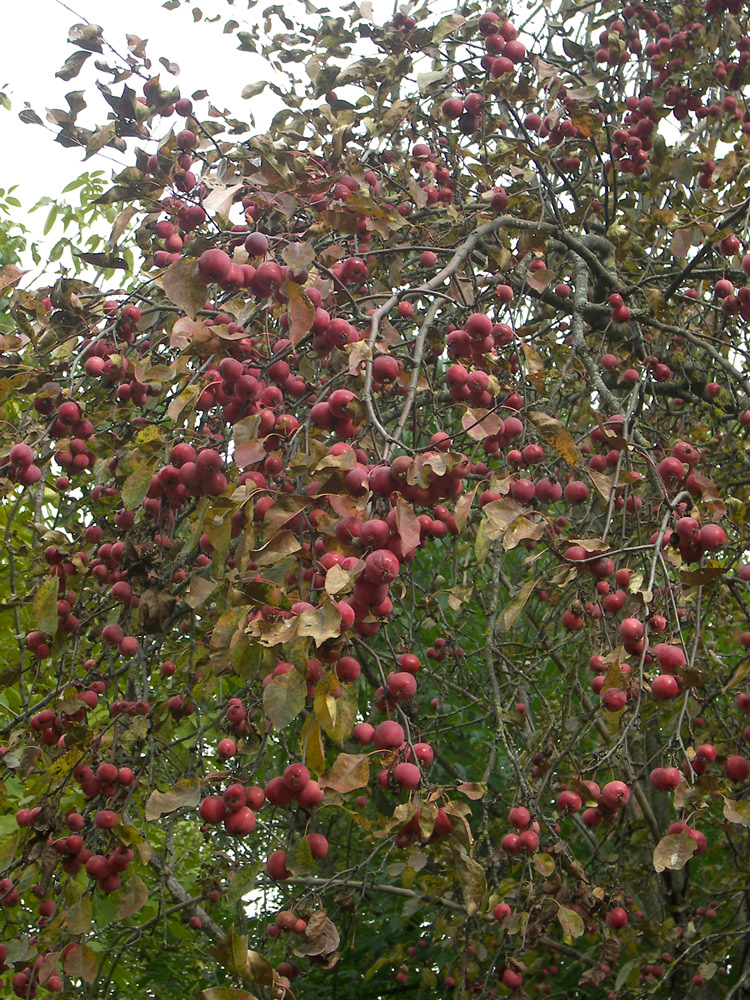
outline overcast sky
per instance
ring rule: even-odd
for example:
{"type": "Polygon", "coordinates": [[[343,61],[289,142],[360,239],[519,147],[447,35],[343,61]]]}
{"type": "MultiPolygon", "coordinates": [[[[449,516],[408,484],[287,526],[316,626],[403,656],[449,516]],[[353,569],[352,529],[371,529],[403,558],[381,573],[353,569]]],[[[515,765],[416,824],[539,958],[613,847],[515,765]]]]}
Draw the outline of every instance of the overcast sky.
{"type": "MultiPolygon", "coordinates": [[[[251,106],[260,131],[267,125],[280,103],[267,89],[262,96],[246,103],[240,96],[243,86],[270,77],[269,66],[258,56],[238,50],[235,36],[223,33],[223,25],[230,17],[240,22],[240,31],[261,17],[263,2],[247,12],[244,0],[237,0],[232,7],[224,0],[199,0],[172,11],[164,10],[161,0],[71,0],[66,5],[58,0],[4,0],[3,21],[0,33],[0,88],[8,93],[14,106],[10,113],[0,110],[0,132],[3,154],[0,158],[0,189],[19,184],[18,195],[26,211],[43,195],[55,196],[85,169],[103,169],[109,173],[127,164],[127,157],[108,148],[84,164],[80,153],[54,143],[55,130],[21,123],[17,116],[27,101],[44,120],[46,107],[67,107],[64,94],[81,88],[95,103],[93,57],[77,77],[67,82],[55,78],[55,73],[76,49],[66,41],[68,30],[74,23],[86,20],[103,26],[105,39],[120,51],[126,51],[126,32],[149,40],[147,51],[166,86],[173,79],[157,64],[160,55],[179,65],[181,72],[176,82],[185,96],[199,89],[208,89],[214,104],[243,117],[251,106]],[[194,23],[191,9],[198,6],[207,17],[220,12],[221,19],[214,24],[194,23]]],[[[391,0],[371,0],[376,20],[389,18],[394,8],[391,0]]],[[[44,209],[22,220],[39,236],[47,213],[44,209]]],[[[293,15],[305,10],[300,0],[286,0],[286,7],[293,15]]],[[[98,122],[104,121],[105,106],[97,101],[98,122]]],[[[85,112],[80,121],[90,127],[97,119],[86,119],[85,112]]],[[[338,13],[338,4],[330,3],[331,13],[338,13]]]]}

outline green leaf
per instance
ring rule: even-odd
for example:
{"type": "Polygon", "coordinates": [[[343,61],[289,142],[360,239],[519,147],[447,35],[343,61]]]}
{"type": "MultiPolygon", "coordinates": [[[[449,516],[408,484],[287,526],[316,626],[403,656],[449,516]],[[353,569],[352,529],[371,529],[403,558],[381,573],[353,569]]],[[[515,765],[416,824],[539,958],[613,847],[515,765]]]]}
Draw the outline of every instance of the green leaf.
{"type": "Polygon", "coordinates": [[[307,692],[307,683],[304,677],[295,668],[285,673],[273,678],[264,690],[263,699],[265,713],[276,729],[281,729],[288,725],[304,708],[307,692]]]}
{"type": "Polygon", "coordinates": [[[123,504],[126,509],[137,509],[146,496],[150,488],[152,479],[152,471],[150,467],[143,465],[139,465],[127,478],[122,487],[121,496],[123,504]]]}
{"type": "Polygon", "coordinates": [[[457,849],[454,853],[454,862],[462,887],[467,912],[471,917],[478,912],[479,907],[486,892],[485,867],[461,850],[457,849]]]}
{"type": "Polygon", "coordinates": [[[55,74],[56,77],[66,81],[70,80],[78,75],[82,67],[91,55],[90,51],[78,51],[70,55],[66,60],[62,67],[55,74]]]}
{"type": "Polygon", "coordinates": [[[5,872],[15,859],[20,837],[16,833],[15,835],[7,836],[0,840],[0,873],[5,872]]]}
{"type": "Polygon", "coordinates": [[[560,905],[557,915],[563,931],[564,942],[567,944],[573,943],[576,939],[584,934],[585,930],[584,922],[580,915],[574,910],[560,905]]]}
{"type": "Polygon", "coordinates": [[[58,626],[57,602],[59,595],[59,581],[57,577],[49,577],[44,580],[38,589],[34,597],[33,604],[34,619],[40,631],[52,636],[56,634],[58,626]]]}

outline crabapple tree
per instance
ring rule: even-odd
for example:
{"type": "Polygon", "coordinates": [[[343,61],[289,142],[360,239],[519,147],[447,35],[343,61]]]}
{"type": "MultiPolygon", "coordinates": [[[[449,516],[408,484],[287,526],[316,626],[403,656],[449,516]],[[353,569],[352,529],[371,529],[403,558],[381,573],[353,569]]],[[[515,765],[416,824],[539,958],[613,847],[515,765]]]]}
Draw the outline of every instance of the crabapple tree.
{"type": "Polygon", "coordinates": [[[83,81],[47,119],[64,147],[113,152],[128,165],[89,194],[41,277],[32,280],[10,261],[0,272],[4,311],[0,381],[1,697],[0,966],[4,996],[92,998],[320,999],[410,991],[421,997],[750,997],[750,625],[750,335],[749,156],[750,16],[739,0],[583,5],[555,0],[529,17],[469,2],[440,15],[434,4],[410,5],[377,24],[369,4],[301,17],[271,6],[262,26],[226,19],[224,35],[270,61],[274,83],[249,83],[243,99],[284,99],[266,132],[176,85],[178,69],[133,34],[122,45],[88,22],[71,27],[72,53],[57,76],[83,81]]]}

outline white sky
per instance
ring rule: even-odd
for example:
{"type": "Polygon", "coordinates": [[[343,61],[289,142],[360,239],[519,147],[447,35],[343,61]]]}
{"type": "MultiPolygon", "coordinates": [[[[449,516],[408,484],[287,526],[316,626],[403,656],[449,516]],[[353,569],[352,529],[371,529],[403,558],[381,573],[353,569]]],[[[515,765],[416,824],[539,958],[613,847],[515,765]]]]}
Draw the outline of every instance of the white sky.
{"type": "MultiPolygon", "coordinates": [[[[0,132],[3,154],[0,158],[0,189],[20,185],[16,194],[26,211],[43,195],[55,196],[84,170],[104,169],[108,173],[134,162],[111,148],[83,163],[82,154],[53,142],[56,131],[22,123],[17,117],[26,100],[43,119],[47,107],[68,108],[63,95],[74,90],[84,90],[90,107],[99,113],[88,119],[88,108],[78,119],[86,128],[105,121],[106,106],[93,87],[95,54],[87,61],[78,77],[66,82],[55,78],[54,74],[77,48],[66,41],[69,27],[85,19],[104,27],[104,38],[119,51],[126,51],[126,32],[149,40],[147,51],[166,88],[172,79],[157,62],[160,55],[181,66],[176,82],[184,96],[206,88],[215,106],[230,109],[239,119],[246,119],[250,107],[261,132],[281,105],[268,88],[261,96],[245,102],[240,95],[244,85],[271,77],[271,70],[260,56],[238,51],[235,35],[223,33],[223,24],[231,18],[239,22],[241,31],[262,18],[262,10],[274,0],[266,0],[247,12],[244,0],[237,0],[232,7],[224,0],[200,0],[170,12],[162,8],[160,0],[70,0],[67,8],[58,0],[4,0],[4,14],[0,40],[0,87],[12,98],[12,112],[0,111],[0,132]],[[192,6],[199,7],[205,15],[222,14],[215,24],[193,23],[192,6]]],[[[44,209],[21,219],[36,236],[40,235],[47,213],[44,209]]],[[[392,15],[393,0],[372,0],[375,20],[384,20],[392,15]]],[[[300,0],[285,0],[292,17],[305,11],[300,0]]],[[[330,2],[330,13],[339,14],[338,3],[330,2]]],[[[140,92],[139,80],[127,82],[140,92]]],[[[115,93],[121,92],[122,82],[112,88],[115,93]]],[[[176,119],[166,120],[164,132],[176,119]]],[[[283,30],[276,20],[274,30],[283,30]]]]}

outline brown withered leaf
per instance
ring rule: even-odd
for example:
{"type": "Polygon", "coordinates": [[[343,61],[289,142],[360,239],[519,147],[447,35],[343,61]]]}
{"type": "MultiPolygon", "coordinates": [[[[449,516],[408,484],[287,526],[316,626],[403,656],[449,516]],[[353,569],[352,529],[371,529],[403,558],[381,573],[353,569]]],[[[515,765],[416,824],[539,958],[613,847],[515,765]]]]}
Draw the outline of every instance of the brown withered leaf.
{"type": "Polygon", "coordinates": [[[142,630],[147,634],[155,634],[160,632],[172,614],[176,605],[176,598],[167,591],[158,586],[152,586],[141,594],[139,606],[139,619],[142,630]]]}
{"type": "Polygon", "coordinates": [[[296,955],[301,956],[328,955],[336,951],[340,942],[340,935],[335,925],[327,916],[326,911],[322,910],[314,913],[307,923],[304,942],[294,950],[296,955]]]}

